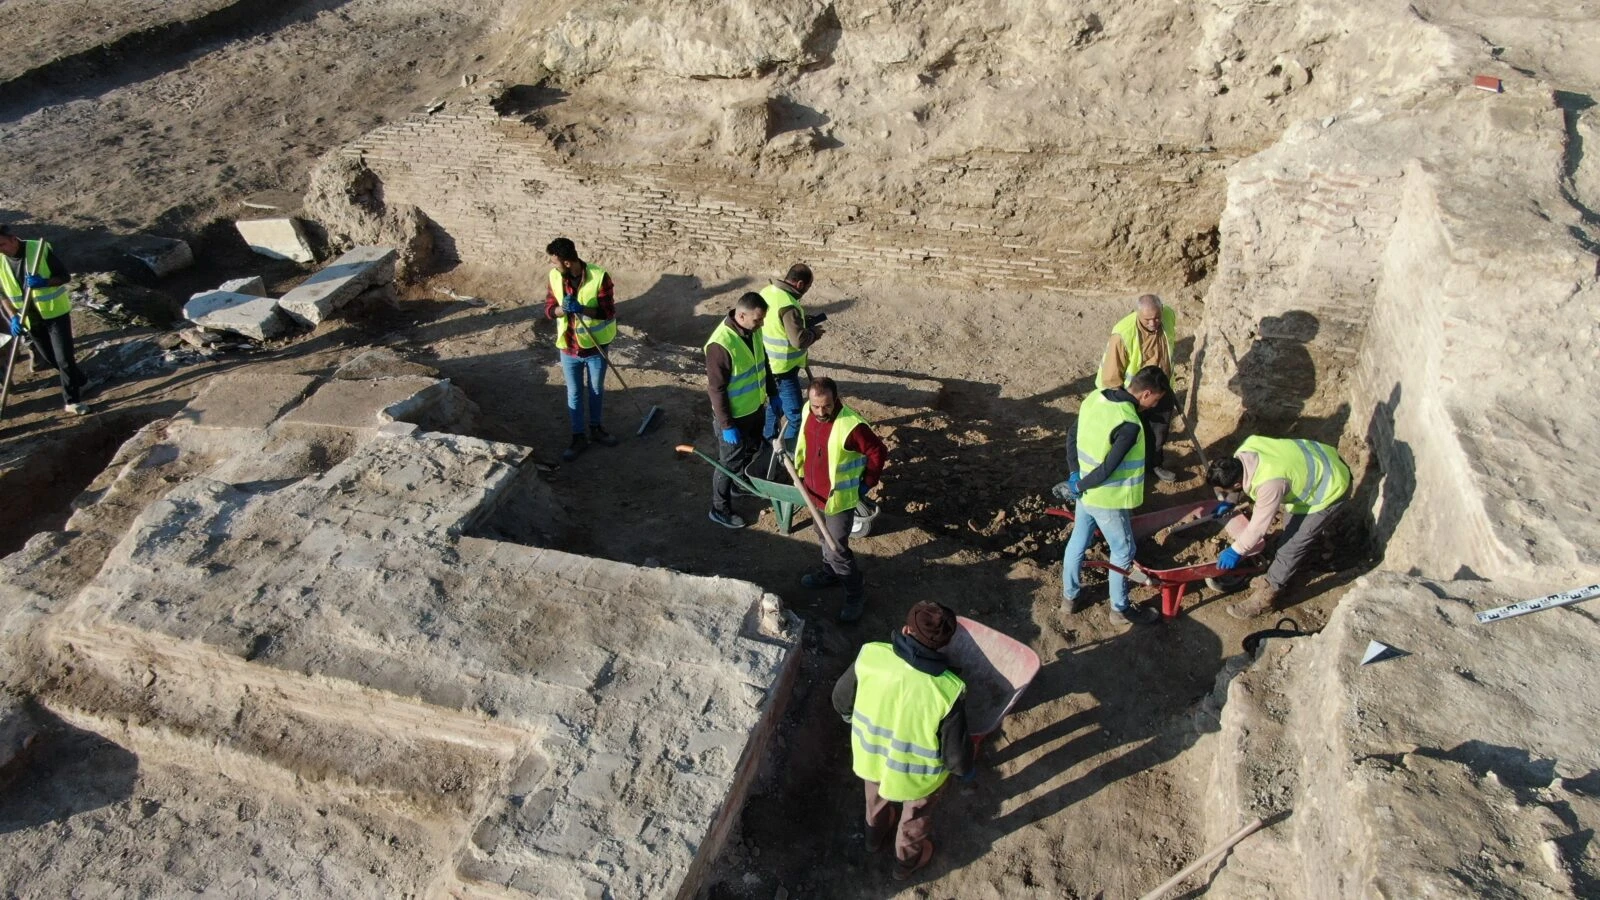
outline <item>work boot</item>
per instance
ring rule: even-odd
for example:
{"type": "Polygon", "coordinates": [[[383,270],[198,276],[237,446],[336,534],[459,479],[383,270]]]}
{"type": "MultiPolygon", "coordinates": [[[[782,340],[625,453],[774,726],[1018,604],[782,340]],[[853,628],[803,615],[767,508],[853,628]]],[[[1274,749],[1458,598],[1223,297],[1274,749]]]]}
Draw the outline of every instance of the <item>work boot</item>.
{"type": "Polygon", "coordinates": [[[1142,625],[1150,625],[1160,621],[1162,617],[1160,612],[1152,608],[1140,606],[1131,602],[1125,609],[1119,610],[1114,607],[1110,609],[1109,617],[1111,624],[1115,626],[1142,625]]]}
{"type": "Polygon", "coordinates": [[[620,442],[617,438],[606,431],[602,426],[596,424],[590,426],[589,433],[589,437],[593,442],[606,447],[615,447],[620,442]]]}
{"type": "Polygon", "coordinates": [[[924,840],[918,858],[911,861],[899,861],[892,876],[895,881],[902,881],[909,879],[914,873],[928,865],[934,853],[934,847],[931,840],[924,840]]]}
{"type": "Polygon", "coordinates": [[[561,455],[562,460],[566,462],[571,462],[577,459],[584,451],[587,447],[588,441],[586,435],[580,433],[572,435],[571,442],[568,448],[563,451],[561,455]]]}
{"type": "Polygon", "coordinates": [[[1254,585],[1244,601],[1227,607],[1229,615],[1237,619],[1247,620],[1274,610],[1279,590],[1269,582],[1264,579],[1254,585]]]}
{"type": "Polygon", "coordinates": [[[802,575],[800,581],[803,587],[809,590],[819,590],[837,586],[843,582],[838,575],[826,569],[811,571],[802,575]]]}
{"type": "Polygon", "coordinates": [[[847,597],[844,602],[838,615],[838,621],[844,624],[851,624],[861,619],[864,613],[864,598],[859,596],[854,598],[847,597]]]}
{"type": "Polygon", "coordinates": [[[1152,472],[1158,481],[1165,483],[1170,483],[1176,481],[1176,474],[1173,470],[1163,467],[1153,467],[1152,472]]]}

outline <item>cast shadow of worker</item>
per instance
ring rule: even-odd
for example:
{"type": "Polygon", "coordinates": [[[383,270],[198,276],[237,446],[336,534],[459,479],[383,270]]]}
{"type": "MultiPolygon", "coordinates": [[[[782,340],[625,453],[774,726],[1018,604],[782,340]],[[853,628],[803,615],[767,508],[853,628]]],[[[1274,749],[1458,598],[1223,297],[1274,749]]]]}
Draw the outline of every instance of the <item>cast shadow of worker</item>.
{"type": "Polygon", "coordinates": [[[1,774],[10,780],[0,784],[0,835],[63,822],[71,817],[129,800],[139,775],[139,760],[135,754],[95,733],[73,727],[46,710],[34,705],[28,713],[41,727],[33,743],[1,774]]]}
{"type": "Polygon", "coordinates": [[[1241,398],[1247,417],[1256,422],[1289,422],[1300,417],[1307,403],[1317,392],[1317,366],[1307,345],[1316,337],[1320,329],[1319,319],[1307,312],[1295,310],[1280,315],[1264,317],[1258,326],[1256,339],[1238,362],[1236,373],[1229,379],[1228,388],[1241,398]]]}
{"type": "Polygon", "coordinates": [[[1410,445],[1396,435],[1396,415],[1402,399],[1402,385],[1395,383],[1386,401],[1374,405],[1366,431],[1366,441],[1369,452],[1368,460],[1354,493],[1355,504],[1369,524],[1373,555],[1380,560],[1385,556],[1388,544],[1409,507],[1416,488],[1416,460],[1410,445]]]}
{"type": "MultiPolygon", "coordinates": [[[[940,815],[947,850],[940,872],[956,869],[983,856],[991,846],[1011,833],[1067,811],[1106,788],[1169,761],[1193,744],[1198,735],[1187,714],[1210,690],[1223,659],[1221,640],[1211,629],[1186,615],[1149,628],[1140,628],[1062,652],[1041,669],[1019,708],[1006,721],[1004,738],[987,743],[980,754],[975,784],[954,789],[940,815]]],[[[1103,603],[1080,615],[1105,615],[1103,603]]]]}

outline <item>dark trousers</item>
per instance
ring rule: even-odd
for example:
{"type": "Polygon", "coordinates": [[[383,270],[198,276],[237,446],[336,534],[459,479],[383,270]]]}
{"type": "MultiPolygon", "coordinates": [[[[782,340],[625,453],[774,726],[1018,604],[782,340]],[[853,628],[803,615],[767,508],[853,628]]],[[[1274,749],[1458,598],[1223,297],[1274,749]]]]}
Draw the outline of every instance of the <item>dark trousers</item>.
{"type": "Polygon", "coordinates": [[[1315,513],[1289,516],[1272,561],[1265,578],[1275,589],[1284,590],[1308,555],[1315,539],[1344,504],[1342,500],[1325,509],[1315,513]]]}
{"type": "Polygon", "coordinates": [[[840,514],[824,516],[824,527],[839,545],[840,553],[834,553],[825,542],[821,542],[822,559],[826,569],[841,578],[845,591],[845,605],[859,604],[862,600],[864,591],[864,576],[848,543],[854,520],[854,511],[850,510],[840,514]]]}
{"type": "Polygon", "coordinates": [[[895,854],[900,863],[913,864],[920,859],[923,846],[931,837],[932,825],[932,807],[939,791],[925,798],[897,803],[879,797],[877,783],[864,781],[865,788],[867,841],[870,846],[878,846],[892,828],[895,834],[895,854]],[[895,822],[898,807],[898,827],[895,822]]]}
{"type": "Polygon", "coordinates": [[[29,330],[35,352],[44,358],[35,360],[58,370],[63,394],[66,403],[76,403],[80,401],[82,387],[87,380],[75,363],[73,339],[70,313],[48,319],[40,319],[37,313],[30,313],[32,324],[29,330]]]}
{"type": "Polygon", "coordinates": [[[1146,461],[1147,484],[1153,468],[1164,466],[1164,456],[1163,449],[1167,439],[1172,420],[1178,409],[1177,399],[1169,391],[1158,404],[1150,409],[1140,411],[1139,416],[1144,429],[1146,461]]]}
{"type": "MultiPolygon", "coordinates": [[[[717,435],[720,462],[726,469],[742,475],[745,469],[757,456],[762,445],[762,431],[765,420],[765,411],[763,407],[749,415],[736,419],[733,424],[739,433],[740,440],[735,445],[723,441],[719,431],[717,435]]],[[[732,499],[733,483],[731,478],[714,468],[712,479],[712,511],[723,517],[733,513],[732,499]]]]}

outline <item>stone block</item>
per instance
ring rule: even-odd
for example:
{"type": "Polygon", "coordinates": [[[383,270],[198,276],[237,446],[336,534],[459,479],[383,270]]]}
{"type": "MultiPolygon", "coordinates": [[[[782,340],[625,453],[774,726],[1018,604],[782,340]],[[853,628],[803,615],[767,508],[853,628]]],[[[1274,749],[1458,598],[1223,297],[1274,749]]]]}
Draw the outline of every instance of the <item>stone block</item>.
{"type": "Polygon", "coordinates": [[[236,221],[236,227],[250,249],[259,254],[277,259],[283,259],[304,263],[316,261],[299,220],[289,217],[273,218],[236,221]]]}
{"type": "Polygon", "coordinates": [[[164,277],[193,265],[194,259],[192,250],[186,242],[179,239],[150,237],[136,239],[133,247],[128,251],[129,255],[143,263],[158,277],[164,277]]]}
{"type": "Polygon", "coordinates": [[[391,247],[361,246],[348,251],[328,266],[288,293],[278,301],[279,308],[296,321],[313,327],[322,321],[333,311],[342,307],[371,287],[393,281],[397,252],[391,247]]]}
{"type": "Polygon", "coordinates": [[[418,376],[437,377],[438,371],[425,365],[404,359],[393,351],[385,348],[377,348],[361,354],[340,366],[333,377],[338,380],[364,380],[405,376],[418,376]]]}
{"type": "Polygon", "coordinates": [[[245,293],[217,290],[194,294],[184,307],[184,317],[204,330],[239,334],[259,341],[278,337],[288,330],[289,324],[278,311],[277,301],[267,297],[245,293]]]}
{"type": "Polygon", "coordinates": [[[259,373],[218,375],[211,379],[203,390],[177,416],[177,421],[206,428],[262,429],[279,417],[282,412],[305,397],[318,379],[307,375],[259,373]]]}
{"type": "Polygon", "coordinates": [[[448,381],[416,375],[362,381],[334,381],[325,385],[279,423],[280,430],[287,432],[308,429],[332,429],[375,432],[382,426],[400,417],[386,414],[395,406],[420,416],[429,401],[442,401],[450,386],[448,381]]]}
{"type": "Polygon", "coordinates": [[[733,104],[725,108],[723,112],[719,142],[723,152],[739,158],[752,159],[758,155],[769,139],[771,114],[767,98],[760,97],[733,104]]]}
{"type": "Polygon", "coordinates": [[[218,290],[226,292],[238,293],[261,297],[267,296],[267,292],[263,278],[259,275],[250,277],[233,279],[224,282],[219,286],[218,290]]]}

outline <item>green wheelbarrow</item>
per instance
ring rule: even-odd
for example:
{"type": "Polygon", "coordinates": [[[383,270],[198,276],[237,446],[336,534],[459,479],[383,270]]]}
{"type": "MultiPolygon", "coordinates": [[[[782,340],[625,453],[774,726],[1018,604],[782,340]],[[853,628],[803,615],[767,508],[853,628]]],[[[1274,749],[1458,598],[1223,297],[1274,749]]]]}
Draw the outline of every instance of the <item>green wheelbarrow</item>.
{"type": "Polygon", "coordinates": [[[691,445],[684,444],[676,446],[676,451],[697,456],[727,476],[745,493],[768,501],[774,514],[779,532],[786,535],[791,532],[796,509],[804,506],[805,502],[797,486],[751,475],[748,471],[744,473],[737,473],[724,466],[718,461],[691,445]]]}

